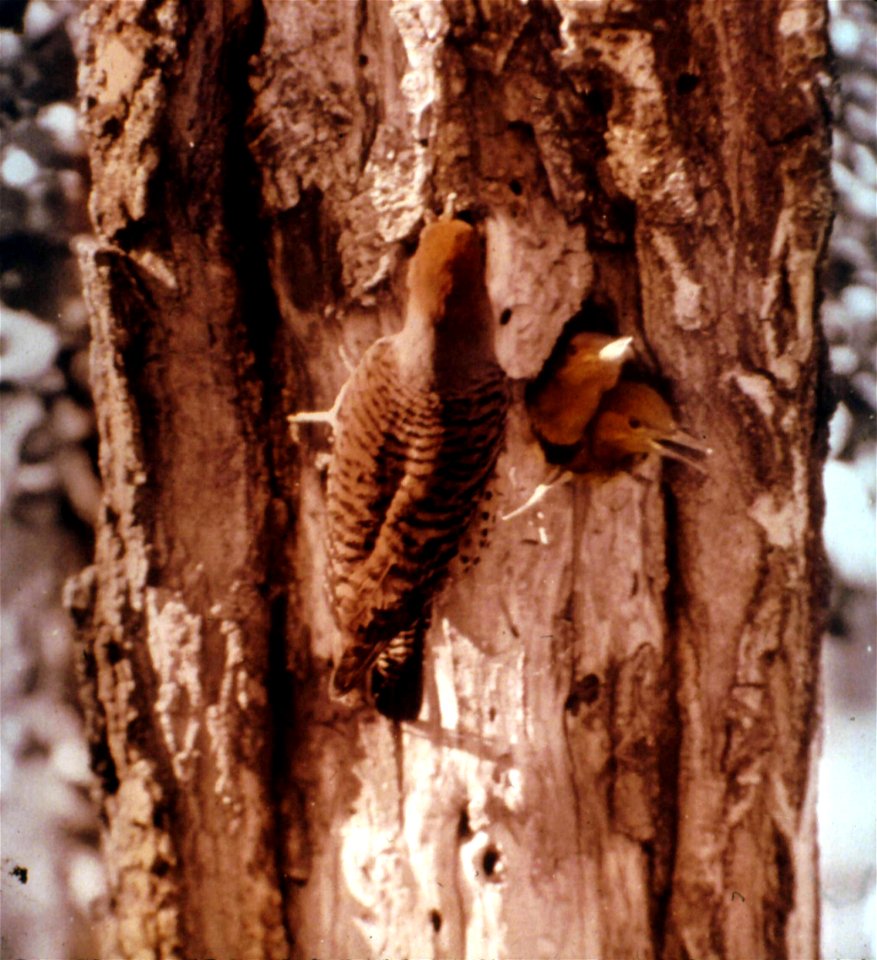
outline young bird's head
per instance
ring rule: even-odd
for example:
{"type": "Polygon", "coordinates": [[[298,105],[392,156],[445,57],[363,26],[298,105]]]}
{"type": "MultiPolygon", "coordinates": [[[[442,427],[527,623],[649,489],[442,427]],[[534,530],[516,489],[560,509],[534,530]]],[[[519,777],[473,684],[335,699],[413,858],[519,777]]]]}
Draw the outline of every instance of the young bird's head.
{"type": "Polygon", "coordinates": [[[629,336],[618,338],[591,332],[582,332],[572,337],[567,347],[565,355],[556,373],[558,381],[573,387],[589,382],[598,382],[607,389],[616,383],[623,365],[630,355],[633,338],[629,336]]]}
{"type": "Polygon", "coordinates": [[[705,472],[701,460],[712,452],[710,448],[678,428],[668,405],[655,390],[641,383],[622,382],[605,395],[593,426],[592,454],[594,462],[601,468],[618,467],[624,460],[632,456],[654,454],[680,461],[701,472],[705,472]]]}
{"type": "Polygon", "coordinates": [[[579,443],[604,394],[617,384],[623,365],[631,353],[632,336],[616,338],[594,332],[582,332],[572,337],[563,352],[549,359],[545,372],[537,379],[528,395],[528,410],[535,433],[545,441],[556,446],[571,446],[579,443]]]}

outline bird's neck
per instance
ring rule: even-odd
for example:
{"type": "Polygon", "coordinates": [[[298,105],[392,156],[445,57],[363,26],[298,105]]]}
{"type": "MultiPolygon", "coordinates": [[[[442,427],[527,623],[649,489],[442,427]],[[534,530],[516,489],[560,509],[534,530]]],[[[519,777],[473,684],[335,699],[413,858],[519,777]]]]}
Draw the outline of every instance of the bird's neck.
{"type": "Polygon", "coordinates": [[[448,303],[442,317],[437,320],[414,307],[409,309],[403,329],[397,336],[396,346],[401,372],[421,382],[430,382],[439,388],[461,386],[481,377],[486,366],[496,363],[488,314],[483,313],[484,305],[465,304],[455,310],[453,303],[448,303]]]}

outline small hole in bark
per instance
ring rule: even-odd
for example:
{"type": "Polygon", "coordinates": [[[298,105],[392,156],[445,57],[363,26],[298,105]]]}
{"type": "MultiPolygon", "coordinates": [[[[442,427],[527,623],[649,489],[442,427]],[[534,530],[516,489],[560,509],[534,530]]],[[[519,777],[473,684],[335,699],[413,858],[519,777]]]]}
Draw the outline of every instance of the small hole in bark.
{"type": "Polygon", "coordinates": [[[848,631],[845,620],[839,613],[835,612],[829,616],[827,627],[828,631],[833,635],[839,637],[845,637],[848,631]]]}
{"type": "Polygon", "coordinates": [[[469,817],[468,810],[465,806],[461,811],[459,819],[457,832],[460,839],[466,839],[472,836],[472,834],[469,817]]]}
{"type": "Polygon", "coordinates": [[[489,719],[492,722],[496,719],[496,708],[491,706],[488,713],[489,719]]]}
{"type": "Polygon", "coordinates": [[[101,129],[101,135],[108,138],[113,139],[117,138],[121,132],[122,126],[121,121],[115,117],[110,117],[103,125],[101,129]]]}
{"type": "Polygon", "coordinates": [[[116,665],[123,657],[123,650],[116,640],[109,640],[106,646],[106,652],[107,660],[110,665],[116,665]]]}
{"type": "Polygon", "coordinates": [[[510,189],[514,195],[519,196],[523,193],[523,187],[521,183],[518,179],[512,179],[509,184],[510,189]]]}
{"type": "Polygon", "coordinates": [[[594,702],[598,699],[600,691],[600,682],[599,677],[592,673],[587,675],[582,679],[581,684],[580,694],[582,701],[586,704],[590,704],[594,702]]]}
{"type": "Polygon", "coordinates": [[[359,55],[358,61],[360,66],[364,67],[369,64],[369,59],[367,55],[363,53],[359,55]]]}
{"type": "Polygon", "coordinates": [[[493,876],[499,861],[499,854],[497,850],[491,847],[486,850],[484,854],[482,863],[484,872],[487,877],[493,876]]]}
{"type": "Polygon", "coordinates": [[[499,319],[499,324],[504,326],[508,324],[511,318],[512,314],[512,310],[509,308],[505,308],[501,313],[499,319]]]}
{"type": "Polygon", "coordinates": [[[588,91],[585,95],[585,102],[589,110],[596,116],[604,116],[607,114],[612,101],[611,94],[599,88],[588,91]]]}
{"type": "Polygon", "coordinates": [[[429,917],[433,928],[436,933],[440,931],[442,924],[442,918],[441,914],[438,910],[434,909],[430,911],[429,917]]]}
{"type": "Polygon", "coordinates": [[[692,92],[698,86],[700,78],[692,73],[684,72],[677,77],[676,84],[676,89],[678,93],[684,95],[692,92]]]}
{"type": "Polygon", "coordinates": [[[579,707],[583,704],[588,705],[593,704],[598,698],[600,694],[600,679],[595,673],[589,673],[576,682],[572,688],[564,704],[565,710],[577,716],[579,707]]]}

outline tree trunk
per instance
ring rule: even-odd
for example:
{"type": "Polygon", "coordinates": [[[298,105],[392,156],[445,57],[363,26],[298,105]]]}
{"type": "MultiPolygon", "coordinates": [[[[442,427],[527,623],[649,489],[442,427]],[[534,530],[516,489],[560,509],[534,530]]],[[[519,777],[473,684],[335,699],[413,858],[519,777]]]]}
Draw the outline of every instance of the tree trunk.
{"type": "MultiPolygon", "coordinates": [[[[102,775],[113,898],[106,956],[325,957],[816,957],[818,938],[814,784],[822,578],[820,469],[825,450],[816,277],[830,218],[823,2],[464,2],[140,0],[92,4],[81,84],[91,145],[96,242],[83,252],[105,491],[95,567],[69,596],[80,630],[95,766],[102,775]],[[354,710],[329,698],[328,679],[342,643],[323,588],[325,428],[287,429],[287,413],[328,408],[366,346],[401,325],[405,265],[423,221],[453,196],[454,208],[483,226],[500,362],[514,379],[535,377],[570,318],[634,335],[641,368],[660,382],[681,424],[714,447],[706,475],[651,461],[600,484],[584,476],[551,492],[538,509],[498,525],[475,570],[452,581],[433,607],[421,718],[397,728],[365,706],[354,710]]],[[[520,402],[513,406],[496,483],[501,514],[519,505],[546,473],[545,462],[520,402]]]]}

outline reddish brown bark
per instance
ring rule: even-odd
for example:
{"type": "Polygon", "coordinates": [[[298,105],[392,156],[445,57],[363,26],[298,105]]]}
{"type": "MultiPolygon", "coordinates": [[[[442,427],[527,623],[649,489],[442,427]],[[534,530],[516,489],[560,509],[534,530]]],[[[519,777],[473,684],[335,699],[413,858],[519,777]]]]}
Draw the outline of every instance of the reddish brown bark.
{"type": "MultiPolygon", "coordinates": [[[[821,579],[819,472],[824,449],[818,410],[822,345],[815,319],[815,280],[829,220],[824,4],[777,0],[760,4],[670,3],[245,3],[152,2],[92,6],[90,51],[82,75],[94,173],[95,248],[85,256],[106,491],[92,596],[78,601],[92,682],[95,751],[104,767],[116,943],[126,955],[815,957],[818,935],[813,769],[821,579]],[[486,233],[499,358],[513,378],[534,377],[571,316],[586,325],[598,315],[635,339],[642,369],[661,385],[683,424],[714,447],[707,477],[650,463],[601,485],[582,480],[553,492],[539,511],[499,525],[476,573],[453,584],[437,604],[428,643],[426,705],[419,721],[395,730],[366,709],[353,711],[328,699],[326,679],[341,642],[324,594],[321,454],[329,440],[317,428],[288,437],[286,413],[329,407],[353,363],[377,335],[399,328],[404,264],[427,212],[442,209],[449,195],[486,233]]],[[[519,404],[513,411],[497,483],[503,510],[523,501],[546,468],[519,404]]]]}

